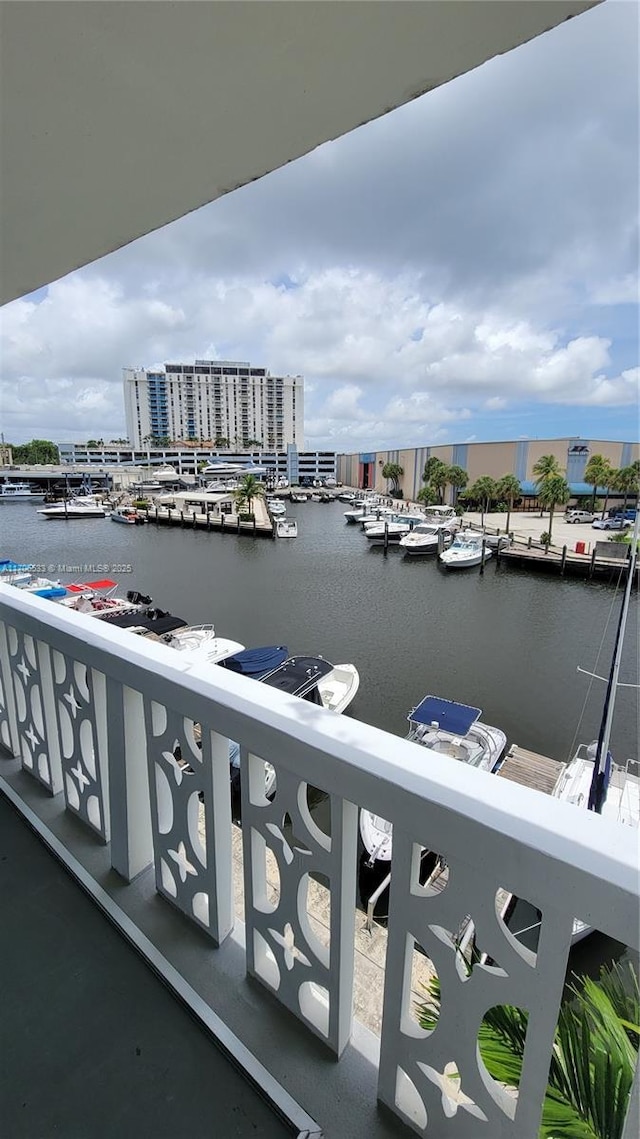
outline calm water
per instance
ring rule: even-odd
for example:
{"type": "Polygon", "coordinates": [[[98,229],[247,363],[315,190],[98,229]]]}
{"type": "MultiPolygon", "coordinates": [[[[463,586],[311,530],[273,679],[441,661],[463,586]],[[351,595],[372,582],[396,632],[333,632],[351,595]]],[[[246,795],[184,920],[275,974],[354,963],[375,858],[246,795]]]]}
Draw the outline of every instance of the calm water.
{"type": "MultiPolygon", "coordinates": [[[[408,712],[427,692],[481,707],[484,721],[501,727],[511,742],[560,759],[571,755],[574,739],[591,740],[597,733],[604,686],[596,681],[579,723],[590,679],[577,673],[577,665],[594,671],[600,641],[604,638],[599,673],[607,671],[619,605],[611,586],[487,566],[482,577],[476,569],[446,574],[433,557],[408,560],[396,549],[371,548],[358,527],[345,525],[342,504],[309,503],[288,505],[288,516],[298,519],[299,537],[291,541],[275,541],[155,526],[129,527],[112,523],[109,519],[52,521],[40,518],[32,504],[0,504],[1,556],[36,563],[65,581],[111,576],[125,589],[135,588],[152,595],[155,603],[193,622],[213,621],[219,633],[250,645],[285,643],[292,653],[319,654],[335,662],[353,661],[359,669],[362,684],[350,711],[360,719],[403,736],[408,712]],[[89,567],[64,574],[59,567],[89,567]]],[[[618,692],[612,743],[618,760],[637,754],[638,691],[624,688],[618,692]]],[[[621,680],[638,683],[637,595],[629,621],[621,680]]]]}
{"type": "MultiPolygon", "coordinates": [[[[152,594],[154,602],[193,623],[213,621],[218,632],[249,645],[287,643],[291,652],[323,656],[335,662],[352,661],[358,666],[362,685],[349,713],[373,725],[404,736],[407,712],[428,692],[482,707],[484,721],[502,727],[509,741],[559,759],[571,756],[575,739],[588,741],[597,735],[604,686],[597,682],[583,709],[590,679],[576,673],[577,666],[607,673],[619,604],[611,586],[533,574],[488,564],[482,577],[476,569],[446,574],[434,557],[407,560],[398,549],[371,548],[358,527],[345,525],[342,504],[289,504],[288,515],[298,520],[299,538],[291,541],[274,541],[157,526],[127,527],[105,520],[48,521],[37,515],[34,505],[0,504],[0,556],[34,563],[65,582],[109,576],[126,588],[152,594]],[[600,667],[594,668],[601,640],[602,652],[600,667]]],[[[619,690],[612,744],[617,759],[637,755],[638,691],[619,690]]],[[[620,956],[623,947],[599,935],[586,939],[572,951],[571,968],[596,973],[600,962],[620,956]]],[[[628,627],[621,680],[638,683],[637,595],[628,627]]]]}

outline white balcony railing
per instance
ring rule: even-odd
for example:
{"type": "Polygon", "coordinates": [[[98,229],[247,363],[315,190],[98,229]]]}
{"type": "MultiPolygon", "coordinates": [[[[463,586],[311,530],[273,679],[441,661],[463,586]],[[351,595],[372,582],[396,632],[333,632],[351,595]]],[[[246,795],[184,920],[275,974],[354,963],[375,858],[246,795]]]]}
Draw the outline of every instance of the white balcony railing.
{"type": "MultiPolygon", "coordinates": [[[[17,800],[29,798],[30,777],[49,793],[48,824],[76,816],[85,846],[104,847],[124,902],[144,869],[155,866],[155,890],[190,922],[179,925],[193,968],[209,963],[235,938],[228,740],[241,742],[246,969],[271,995],[252,989],[251,1021],[272,1015],[274,998],[339,1058],[353,1035],[352,1001],[358,807],[363,806],[394,822],[394,848],[384,1002],[378,1062],[378,1099],[421,1134],[535,1139],[575,917],[631,946],[638,948],[637,835],[575,808],[429,753],[403,740],[221,670],[185,665],[177,653],[0,584],[0,739],[6,751],[1,784],[17,800]],[[529,1010],[528,1030],[519,1095],[506,1095],[485,1070],[477,1050],[478,1028],[488,1008],[509,1003],[529,1010]],[[422,947],[437,969],[442,991],[440,1018],[431,1034],[419,1028],[412,1005],[411,973],[414,945],[422,947]],[[496,915],[496,895],[502,888],[527,899],[543,913],[537,954],[522,949],[496,915]],[[330,895],[329,945],[318,940],[306,909],[310,874],[324,880],[330,895]],[[478,945],[497,964],[475,966],[468,977],[461,970],[454,937],[468,914],[474,921],[478,945]],[[448,885],[438,895],[420,886],[417,869],[422,845],[443,855],[449,867],[448,885]],[[319,788],[330,796],[330,834],[322,833],[309,811],[307,788],[319,788]],[[452,1061],[461,1077],[459,1098],[443,1093],[443,1072],[452,1061]],[[277,770],[277,793],[272,802],[264,796],[264,760],[277,770]],[[267,890],[267,852],[278,866],[279,898],[267,890]],[[191,768],[182,768],[173,755],[178,743],[191,768]],[[202,726],[202,748],[194,740],[194,723],[202,726]]],[[[305,1107],[321,1120],[327,1057],[305,1046],[305,1107]]],[[[290,1024],[278,1046],[261,1057],[267,1068],[293,1072],[301,1029],[292,1034],[290,1024]]]]}

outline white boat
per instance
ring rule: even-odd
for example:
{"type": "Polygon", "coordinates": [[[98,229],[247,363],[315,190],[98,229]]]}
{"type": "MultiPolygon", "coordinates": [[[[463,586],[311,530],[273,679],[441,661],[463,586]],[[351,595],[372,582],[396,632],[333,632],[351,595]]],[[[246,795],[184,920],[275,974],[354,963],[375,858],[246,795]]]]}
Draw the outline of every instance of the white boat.
{"type": "MultiPolygon", "coordinates": [[[[506,736],[501,729],[483,723],[479,720],[481,709],[428,695],[407,716],[410,726],[407,739],[430,751],[489,772],[494,770],[506,746],[506,736]]],[[[360,889],[362,901],[366,905],[377,888],[382,887],[389,875],[392,855],[392,823],[364,808],[360,813],[360,833],[365,850],[360,867],[360,889]]]]}
{"type": "Polygon", "coordinates": [[[245,646],[233,640],[216,636],[214,626],[210,624],[199,624],[181,628],[161,636],[162,643],[180,652],[183,660],[194,663],[216,664],[224,659],[244,650],[245,646]]]}
{"type": "MultiPolygon", "coordinates": [[[[439,561],[449,569],[461,569],[480,565],[483,560],[483,535],[476,532],[464,530],[458,533],[450,547],[439,554],[439,561]]],[[[492,551],[484,546],[484,563],[492,556],[492,551]]]]}
{"type": "Polygon", "coordinates": [[[31,485],[27,482],[12,482],[5,480],[0,486],[0,502],[21,501],[42,501],[45,497],[44,492],[32,492],[31,485]]]}
{"type": "Polygon", "coordinates": [[[402,538],[412,530],[412,524],[408,521],[393,521],[384,520],[367,524],[364,528],[365,537],[371,542],[377,544],[385,541],[399,543],[402,538]]]}
{"type": "Polygon", "coordinates": [[[112,510],[110,516],[112,521],[117,522],[122,524],[135,525],[143,523],[146,520],[139,516],[135,508],[128,506],[121,506],[112,510]]]}
{"type": "Polygon", "coordinates": [[[397,520],[396,512],[392,508],[384,507],[378,507],[364,514],[358,520],[363,530],[369,524],[387,520],[397,520]]]}
{"type": "Polygon", "coordinates": [[[434,552],[438,549],[440,540],[446,545],[450,545],[453,540],[453,534],[446,524],[426,521],[417,525],[408,533],[400,539],[399,546],[407,555],[422,555],[434,552]]]}
{"type": "Polygon", "coordinates": [[[59,604],[66,608],[102,619],[107,619],[119,615],[132,613],[146,608],[151,602],[151,598],[133,591],[128,592],[126,599],[115,596],[115,592],[118,588],[118,583],[110,579],[102,579],[97,581],[85,583],[73,583],[65,586],[66,595],[59,599],[59,604]]]}
{"type": "Polygon", "coordinates": [[[83,497],[77,496],[60,503],[56,503],[39,509],[37,513],[48,519],[54,519],[103,518],[106,513],[104,507],[96,502],[94,498],[87,496],[83,497]]]}
{"type": "Polygon", "coordinates": [[[358,670],[352,663],[335,665],[331,671],[321,678],[318,683],[318,689],[323,706],[329,710],[339,714],[343,712],[353,700],[358,690],[360,681],[358,670]]]}
{"type": "Polygon", "coordinates": [[[268,508],[273,517],[280,517],[286,515],[286,506],[282,501],[276,499],[268,501],[268,508]]]}
{"type": "Polygon", "coordinates": [[[297,521],[284,518],[277,518],[276,523],[276,536],[279,538],[293,538],[297,537],[297,521]]]}
{"type": "Polygon", "coordinates": [[[364,499],[355,499],[352,500],[350,509],[344,512],[345,521],[349,524],[353,524],[360,521],[367,513],[371,505],[371,503],[364,499]]]}

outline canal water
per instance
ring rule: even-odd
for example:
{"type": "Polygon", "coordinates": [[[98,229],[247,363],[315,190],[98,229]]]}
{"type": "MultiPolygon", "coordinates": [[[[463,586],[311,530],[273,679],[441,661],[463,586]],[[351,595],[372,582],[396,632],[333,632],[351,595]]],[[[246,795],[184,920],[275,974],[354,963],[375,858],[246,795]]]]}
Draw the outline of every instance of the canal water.
{"type": "MultiPolygon", "coordinates": [[[[348,714],[401,736],[406,733],[406,714],[428,693],[481,707],[484,721],[503,728],[509,741],[558,759],[570,758],[576,738],[587,742],[597,735],[604,688],[578,673],[578,666],[604,674],[608,671],[621,595],[610,584],[536,574],[488,563],[482,577],[476,569],[446,573],[434,557],[408,559],[396,548],[371,547],[359,527],[345,524],[343,503],[288,504],[287,514],[298,521],[298,539],[277,541],[173,527],[116,525],[108,519],[53,521],[39,517],[33,504],[0,504],[0,556],[37,564],[44,573],[68,582],[111,577],[125,590],[133,588],[152,595],[155,604],[185,618],[190,623],[213,622],[218,633],[252,646],[271,643],[286,644],[292,653],[321,655],[334,662],[354,662],[360,672],[360,689],[348,714]]],[[[637,755],[638,691],[631,688],[619,689],[611,748],[619,761],[637,755]]],[[[638,683],[637,594],[629,618],[621,680],[638,683]]]]}
{"type": "MultiPolygon", "coordinates": [[[[116,525],[108,519],[51,521],[39,517],[33,504],[0,504],[0,557],[35,563],[43,574],[69,582],[111,577],[122,587],[151,594],[156,605],[183,617],[190,623],[213,622],[218,633],[249,645],[286,644],[292,654],[322,655],[333,662],[355,662],[360,674],[360,689],[347,714],[401,736],[407,734],[406,714],[428,693],[481,707],[484,721],[502,728],[510,742],[558,759],[571,758],[576,742],[593,740],[598,730],[605,685],[580,675],[577,666],[607,675],[622,592],[610,584],[535,574],[489,562],[482,576],[477,569],[446,573],[433,556],[409,560],[397,547],[385,552],[369,544],[359,527],[345,524],[343,503],[288,504],[287,515],[298,520],[298,539],[278,541],[149,524],[137,527],[116,525]]],[[[619,689],[611,748],[618,761],[637,756],[638,690],[619,689]]],[[[571,970],[597,974],[600,963],[619,957],[624,947],[598,934],[585,940],[572,950],[571,970]]],[[[638,595],[634,595],[620,680],[638,683],[638,595]]],[[[327,827],[322,801],[317,802],[318,822],[327,827]]]]}

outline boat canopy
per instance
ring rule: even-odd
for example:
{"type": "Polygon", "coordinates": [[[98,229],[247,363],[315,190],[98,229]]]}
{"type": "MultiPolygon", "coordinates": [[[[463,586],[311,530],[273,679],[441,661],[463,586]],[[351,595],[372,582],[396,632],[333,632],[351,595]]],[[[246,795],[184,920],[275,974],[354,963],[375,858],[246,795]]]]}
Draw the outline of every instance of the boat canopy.
{"type": "Polygon", "coordinates": [[[257,679],[276,669],[288,659],[288,648],[284,646],[265,646],[244,650],[224,659],[219,662],[221,666],[237,673],[257,679]]]}
{"type": "Polygon", "coordinates": [[[428,726],[437,723],[439,729],[461,737],[466,736],[472,726],[478,719],[481,714],[481,709],[429,695],[425,697],[417,707],[408,715],[407,719],[412,722],[428,726]]]}
{"type": "Polygon", "coordinates": [[[107,590],[117,587],[117,582],[109,579],[103,579],[86,583],[70,584],[66,587],[69,592],[76,593],[80,593],[92,590],[107,590]]]}
{"type": "Polygon", "coordinates": [[[321,704],[321,700],[317,688],[318,681],[332,671],[333,665],[322,658],[316,657],[300,657],[290,657],[279,667],[262,678],[262,682],[289,694],[321,704]]]}

